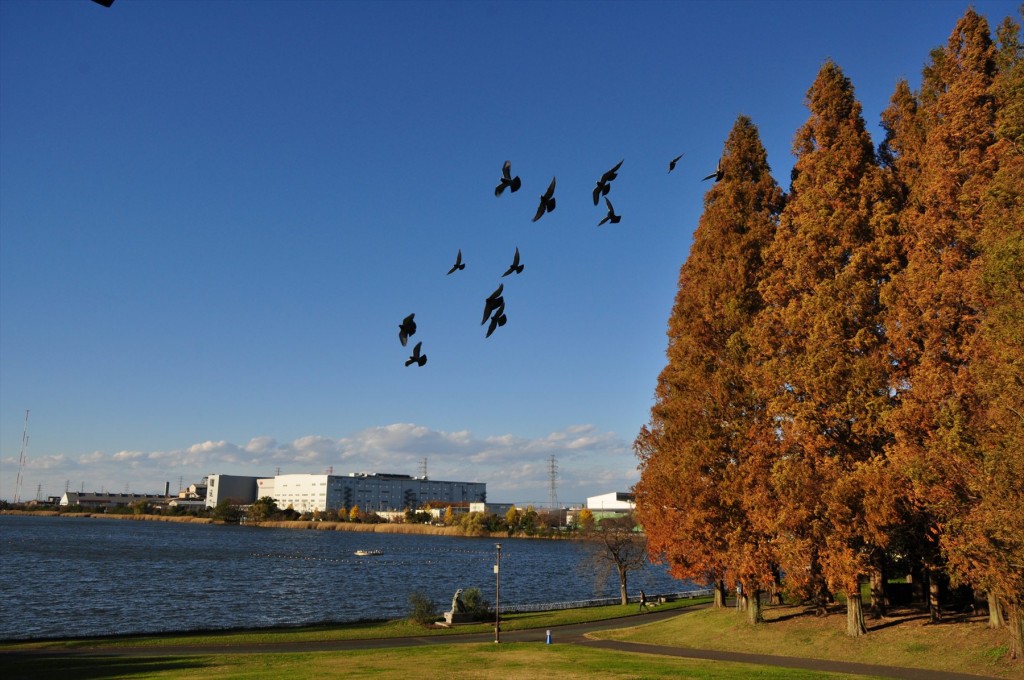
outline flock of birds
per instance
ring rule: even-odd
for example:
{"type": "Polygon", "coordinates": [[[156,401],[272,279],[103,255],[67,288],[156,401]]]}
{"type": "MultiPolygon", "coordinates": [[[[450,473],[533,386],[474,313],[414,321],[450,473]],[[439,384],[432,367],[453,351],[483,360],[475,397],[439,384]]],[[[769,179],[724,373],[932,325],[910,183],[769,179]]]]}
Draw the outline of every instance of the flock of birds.
{"type": "MultiPolygon", "coordinates": [[[[608,223],[618,224],[623,217],[617,214],[608,196],[612,183],[617,177],[624,160],[620,160],[616,165],[601,175],[593,190],[593,202],[596,207],[603,197],[608,212],[598,223],[598,227],[608,223]]],[[[484,300],[484,309],[481,325],[488,324],[485,337],[490,337],[496,329],[505,326],[506,320],[503,282],[484,300]]],[[[495,196],[500,197],[507,188],[511,194],[516,192],[523,186],[520,177],[512,175],[511,162],[507,160],[503,165],[500,179],[494,191],[495,196]]],[[[545,192],[540,197],[539,204],[532,221],[536,222],[556,208],[555,190],[557,178],[553,177],[545,192]]],[[[399,325],[399,339],[403,347],[407,346],[409,338],[417,332],[415,313],[410,313],[399,325]]],[[[405,363],[406,367],[413,365],[424,366],[428,356],[422,352],[422,342],[417,342],[405,363]]],[[[524,266],[517,246],[512,262],[502,277],[522,273],[524,266]]],[[[465,269],[461,247],[454,263],[447,273],[449,275],[465,269]]],[[[716,170],[701,180],[714,179],[717,184],[724,176],[720,158],[716,170]]],[[[672,172],[684,154],[679,154],[668,163],[668,173],[672,172]]]]}

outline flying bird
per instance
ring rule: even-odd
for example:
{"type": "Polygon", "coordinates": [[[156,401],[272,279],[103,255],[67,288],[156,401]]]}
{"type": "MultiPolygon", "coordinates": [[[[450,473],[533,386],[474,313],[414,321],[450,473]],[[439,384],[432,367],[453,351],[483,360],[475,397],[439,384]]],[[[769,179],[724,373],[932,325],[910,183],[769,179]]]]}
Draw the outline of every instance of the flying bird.
{"type": "Polygon", "coordinates": [[[703,178],[702,181],[714,178],[716,183],[721,180],[724,176],[724,171],[721,163],[721,159],[719,159],[716,171],[703,178]]]}
{"type": "Polygon", "coordinates": [[[552,181],[544,194],[540,198],[540,203],[536,213],[532,221],[536,222],[547,212],[552,212],[556,206],[556,200],[553,196],[557,179],[553,177],[552,181]]]}
{"type": "Polygon", "coordinates": [[[511,177],[511,165],[509,160],[506,160],[503,166],[501,179],[495,189],[495,197],[499,196],[504,192],[505,188],[509,188],[511,193],[518,191],[521,186],[521,181],[519,176],[511,177]]]}
{"type": "Polygon", "coordinates": [[[597,183],[593,192],[593,196],[594,206],[598,205],[601,196],[606,196],[610,190],[610,182],[617,178],[617,173],[623,162],[622,160],[611,169],[604,173],[597,183]]]}
{"type": "Polygon", "coordinates": [[[504,326],[507,321],[507,317],[504,312],[505,306],[503,300],[502,303],[495,309],[488,328],[485,338],[490,336],[496,328],[504,326]]]}
{"type": "Polygon", "coordinates": [[[457,255],[455,263],[447,273],[449,275],[454,272],[458,270],[462,270],[465,268],[465,264],[462,261],[462,256],[461,249],[459,249],[457,255]]]}
{"type": "Polygon", "coordinates": [[[499,284],[498,288],[485,300],[485,307],[481,323],[481,325],[485,323],[494,311],[504,307],[504,301],[502,296],[503,284],[499,284]]]}
{"type": "Polygon", "coordinates": [[[597,225],[601,226],[608,222],[615,224],[619,223],[621,219],[621,216],[615,214],[614,209],[609,199],[605,197],[605,201],[608,209],[608,213],[597,225]]]}
{"type": "Polygon", "coordinates": [[[413,352],[409,359],[405,361],[405,366],[407,367],[415,363],[422,367],[427,361],[427,355],[421,353],[421,348],[422,342],[418,342],[413,349],[413,352]]]}
{"type": "Polygon", "coordinates": [[[520,274],[523,270],[525,265],[520,264],[520,254],[517,246],[512,263],[502,276],[503,277],[507,276],[513,273],[520,274]]]}
{"type": "Polygon", "coordinates": [[[406,346],[409,336],[415,335],[416,329],[416,324],[414,320],[415,313],[413,313],[404,318],[402,322],[399,326],[399,338],[402,346],[406,346]]]}
{"type": "Polygon", "coordinates": [[[684,154],[680,154],[680,155],[676,157],[669,162],[668,168],[668,172],[671,173],[675,168],[678,161],[682,158],[684,154]]]}

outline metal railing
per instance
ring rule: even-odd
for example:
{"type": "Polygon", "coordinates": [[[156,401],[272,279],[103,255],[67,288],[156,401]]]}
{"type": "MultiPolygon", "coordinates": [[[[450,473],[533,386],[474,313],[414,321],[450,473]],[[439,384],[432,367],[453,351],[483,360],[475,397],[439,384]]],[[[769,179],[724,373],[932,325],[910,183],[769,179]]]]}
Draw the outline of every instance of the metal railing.
{"type": "MultiPolygon", "coordinates": [[[[520,613],[558,610],[599,606],[616,605],[621,603],[620,597],[607,597],[604,598],[548,603],[513,604],[502,604],[501,609],[502,613],[520,613]]],[[[648,596],[648,602],[656,602],[662,599],[669,601],[693,597],[708,596],[713,594],[713,589],[707,588],[669,593],[661,593],[648,596]]],[[[627,602],[639,602],[639,596],[632,596],[627,598],[627,602]]]]}

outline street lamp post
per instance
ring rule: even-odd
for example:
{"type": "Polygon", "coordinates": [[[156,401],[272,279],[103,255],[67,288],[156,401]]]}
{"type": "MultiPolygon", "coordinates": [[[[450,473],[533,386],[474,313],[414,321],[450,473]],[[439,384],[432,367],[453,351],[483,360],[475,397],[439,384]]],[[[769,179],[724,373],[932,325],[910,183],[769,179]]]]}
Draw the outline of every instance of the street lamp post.
{"type": "Polygon", "coordinates": [[[495,615],[495,643],[500,643],[500,572],[501,550],[501,543],[495,544],[497,555],[497,560],[494,566],[494,571],[496,578],[496,592],[495,615]]]}

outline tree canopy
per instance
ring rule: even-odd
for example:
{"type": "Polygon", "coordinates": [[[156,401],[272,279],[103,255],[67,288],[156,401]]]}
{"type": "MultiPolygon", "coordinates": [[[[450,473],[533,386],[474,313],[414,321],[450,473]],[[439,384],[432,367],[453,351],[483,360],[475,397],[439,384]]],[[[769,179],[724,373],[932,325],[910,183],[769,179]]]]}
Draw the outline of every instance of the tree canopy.
{"type": "Polygon", "coordinates": [[[682,267],[668,329],[667,364],[659,376],[650,418],[634,442],[642,473],[636,487],[637,517],[646,530],[650,557],[667,562],[674,576],[730,588],[738,584],[754,603],[749,620],[758,621],[760,592],[780,585],[791,594],[822,604],[835,593],[845,595],[849,635],[866,633],[860,599],[861,581],[883,584],[885,570],[904,567],[930,579],[933,595],[932,616],[938,617],[940,583],[962,584],[988,594],[990,606],[1006,612],[1012,634],[1011,654],[1024,654],[1024,279],[1024,69],[1018,23],[1007,17],[993,34],[984,18],[969,8],[943,46],[931,51],[917,92],[901,79],[881,120],[886,136],[875,150],[851,81],[836,63],[826,61],[806,94],[809,117],[794,137],[795,163],[787,195],[774,183],[756,128],[747,117],[739,116],[724,146],[719,181],[708,191],[689,255],[682,267]]]}

